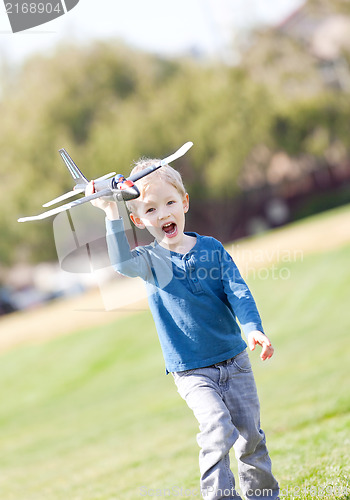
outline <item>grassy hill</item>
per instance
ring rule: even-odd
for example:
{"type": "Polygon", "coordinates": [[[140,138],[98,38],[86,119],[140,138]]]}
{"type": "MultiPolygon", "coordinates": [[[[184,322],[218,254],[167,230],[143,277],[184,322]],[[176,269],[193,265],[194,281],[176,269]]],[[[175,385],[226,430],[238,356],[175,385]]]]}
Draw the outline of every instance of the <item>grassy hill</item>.
{"type": "MultiPolygon", "coordinates": [[[[163,360],[150,313],[142,312],[110,324],[79,331],[74,334],[34,345],[22,345],[0,355],[1,396],[0,419],[0,500],[135,500],[139,498],[199,498],[198,449],[195,439],[197,424],[190,411],[178,395],[171,376],[165,376],[163,360]]],[[[248,280],[261,312],[266,332],[273,341],[276,351],[271,361],[262,363],[257,352],[251,353],[262,407],[262,426],[266,432],[274,470],[282,489],[281,498],[349,499],[350,402],[348,384],[350,314],[349,299],[350,267],[350,245],[298,259],[280,262],[275,270],[266,267],[264,274],[255,274],[248,280]]]]}

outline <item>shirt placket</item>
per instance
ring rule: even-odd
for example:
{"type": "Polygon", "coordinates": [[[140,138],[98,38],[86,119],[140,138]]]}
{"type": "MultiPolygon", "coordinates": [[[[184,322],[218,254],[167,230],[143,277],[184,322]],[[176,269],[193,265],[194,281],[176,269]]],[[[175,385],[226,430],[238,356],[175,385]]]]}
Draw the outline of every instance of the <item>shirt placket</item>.
{"type": "Polygon", "coordinates": [[[184,257],[185,267],[187,278],[191,288],[192,292],[196,294],[201,293],[203,290],[197,273],[197,269],[195,257],[193,254],[186,254],[184,257]]]}

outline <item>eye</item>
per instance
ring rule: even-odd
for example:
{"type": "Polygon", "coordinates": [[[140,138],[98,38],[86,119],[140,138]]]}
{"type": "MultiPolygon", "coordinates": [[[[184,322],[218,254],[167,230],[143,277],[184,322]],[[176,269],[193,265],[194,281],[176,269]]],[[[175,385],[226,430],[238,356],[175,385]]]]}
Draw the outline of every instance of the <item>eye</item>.
{"type": "Polygon", "coordinates": [[[171,205],[177,202],[173,201],[175,200],[171,200],[167,202],[167,205],[171,205]]]}
{"type": "Polygon", "coordinates": [[[152,208],[148,208],[146,211],[146,214],[153,212],[155,209],[151,207],[152,208]]]}

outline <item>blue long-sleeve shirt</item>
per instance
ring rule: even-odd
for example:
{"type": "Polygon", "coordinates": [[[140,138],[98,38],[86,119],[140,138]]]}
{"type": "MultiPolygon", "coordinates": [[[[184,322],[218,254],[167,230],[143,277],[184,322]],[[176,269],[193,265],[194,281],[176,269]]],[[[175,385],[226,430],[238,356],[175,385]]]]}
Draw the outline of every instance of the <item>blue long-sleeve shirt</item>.
{"type": "Polygon", "coordinates": [[[246,349],[237,318],[246,336],[253,330],[263,331],[260,316],[251,293],[231,257],[219,241],[213,238],[192,233],[185,233],[197,237],[195,246],[186,254],[180,254],[167,250],[155,241],[151,245],[137,247],[131,251],[125,232],[122,219],[111,221],[106,219],[108,251],[112,265],[117,272],[130,277],[140,276],[146,284],[149,304],[155,323],[163,353],[167,372],[182,371],[211,365],[233,357],[246,349]]]}

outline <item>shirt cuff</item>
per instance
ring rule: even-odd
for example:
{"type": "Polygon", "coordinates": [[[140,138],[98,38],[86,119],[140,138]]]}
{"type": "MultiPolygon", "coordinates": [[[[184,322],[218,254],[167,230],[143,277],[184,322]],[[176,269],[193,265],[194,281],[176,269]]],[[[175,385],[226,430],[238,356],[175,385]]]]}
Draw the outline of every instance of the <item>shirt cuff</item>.
{"type": "Polygon", "coordinates": [[[107,234],[111,234],[121,232],[119,231],[124,231],[124,226],[123,219],[121,218],[111,220],[106,217],[105,220],[107,234]]]}
{"type": "Polygon", "coordinates": [[[250,322],[243,325],[241,325],[242,330],[247,339],[248,339],[248,335],[253,331],[259,331],[265,334],[261,323],[258,323],[250,322]]]}

